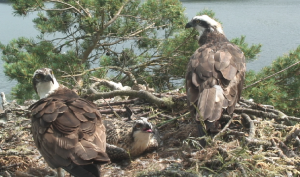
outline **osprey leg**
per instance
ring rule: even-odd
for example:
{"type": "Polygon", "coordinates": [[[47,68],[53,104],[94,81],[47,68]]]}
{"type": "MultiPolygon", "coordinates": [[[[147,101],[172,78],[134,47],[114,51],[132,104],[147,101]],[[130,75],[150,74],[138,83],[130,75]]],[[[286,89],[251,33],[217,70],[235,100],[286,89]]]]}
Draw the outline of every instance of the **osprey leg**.
{"type": "MultiPolygon", "coordinates": [[[[206,133],[203,126],[200,121],[196,121],[197,125],[198,133],[200,138],[205,136],[206,134],[206,133]]],[[[202,147],[205,147],[206,145],[206,140],[204,139],[202,139],[199,141],[202,147]]]]}

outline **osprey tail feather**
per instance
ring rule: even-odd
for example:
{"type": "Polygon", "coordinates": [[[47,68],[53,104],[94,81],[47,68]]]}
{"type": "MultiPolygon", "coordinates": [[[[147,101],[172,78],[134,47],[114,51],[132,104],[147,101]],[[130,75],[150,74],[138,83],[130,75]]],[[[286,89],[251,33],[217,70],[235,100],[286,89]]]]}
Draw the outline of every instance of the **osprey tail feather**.
{"type": "Polygon", "coordinates": [[[216,85],[213,87],[208,89],[204,89],[199,95],[198,101],[197,103],[196,118],[197,121],[204,121],[206,125],[206,130],[208,130],[213,127],[214,124],[211,124],[211,122],[215,122],[217,120],[221,117],[222,109],[227,107],[227,102],[223,94],[223,91],[221,87],[222,86],[216,85]]]}

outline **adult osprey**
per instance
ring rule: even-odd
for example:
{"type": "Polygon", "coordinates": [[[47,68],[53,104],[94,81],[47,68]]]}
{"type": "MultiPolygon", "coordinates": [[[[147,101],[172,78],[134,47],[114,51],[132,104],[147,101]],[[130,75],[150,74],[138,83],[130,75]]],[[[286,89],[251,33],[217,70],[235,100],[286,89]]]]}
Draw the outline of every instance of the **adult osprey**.
{"type": "Polygon", "coordinates": [[[106,139],[105,128],[101,120],[101,115],[96,105],[89,101],[81,98],[73,91],[59,84],[53,74],[52,70],[48,68],[43,68],[35,71],[33,78],[33,85],[36,92],[41,99],[29,107],[32,115],[32,133],[35,144],[49,166],[53,168],[63,168],[75,177],[99,177],[100,173],[99,166],[110,161],[110,160],[106,153],[106,139]]]}
{"type": "MultiPolygon", "coordinates": [[[[192,27],[199,32],[200,36],[198,42],[200,46],[191,57],[187,68],[186,79],[186,87],[188,103],[192,116],[195,117],[198,127],[200,138],[206,134],[204,130],[208,132],[214,132],[218,127],[218,122],[224,109],[229,115],[233,113],[236,104],[239,100],[242,91],[245,75],[246,66],[245,63],[245,58],[243,52],[235,45],[229,42],[223,33],[222,26],[217,22],[205,14],[201,16],[195,16],[191,21],[186,24],[186,28],[192,27]],[[205,122],[202,126],[201,122],[205,122]]],[[[205,140],[200,143],[205,145],[205,140]]]]}

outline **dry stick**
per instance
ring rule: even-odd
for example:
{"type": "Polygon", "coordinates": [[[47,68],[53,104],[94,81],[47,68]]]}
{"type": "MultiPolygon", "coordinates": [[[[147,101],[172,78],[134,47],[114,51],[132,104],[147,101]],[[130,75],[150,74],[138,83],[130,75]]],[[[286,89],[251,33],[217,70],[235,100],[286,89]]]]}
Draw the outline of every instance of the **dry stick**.
{"type": "Polygon", "coordinates": [[[271,75],[257,81],[252,84],[249,85],[243,88],[244,89],[246,89],[254,85],[255,85],[260,82],[270,78],[288,69],[300,63],[300,61],[299,61],[295,63],[282,70],[271,75]]]}
{"type": "Polygon", "coordinates": [[[115,116],[116,115],[120,120],[122,118],[117,114],[116,110],[115,112],[114,110],[106,100],[102,97],[102,98],[108,105],[113,112],[115,116]]]}
{"type": "Polygon", "coordinates": [[[279,156],[280,157],[284,160],[290,165],[295,165],[294,161],[291,160],[293,159],[288,158],[278,146],[274,140],[274,138],[272,138],[271,141],[274,148],[276,149],[279,156]]]}
{"type": "Polygon", "coordinates": [[[264,118],[271,118],[278,119],[279,117],[279,116],[271,112],[266,112],[258,110],[255,110],[247,108],[235,108],[234,112],[238,114],[245,113],[251,115],[253,115],[264,118]]]}
{"type": "Polygon", "coordinates": [[[191,112],[188,112],[182,115],[167,121],[161,123],[155,126],[160,127],[167,124],[168,123],[172,122],[176,120],[189,114],[191,112]]]}
{"type": "Polygon", "coordinates": [[[288,144],[291,140],[292,142],[292,139],[296,138],[299,134],[300,136],[300,129],[296,128],[294,128],[286,137],[284,143],[288,144]]]}
{"type": "Polygon", "coordinates": [[[216,141],[214,140],[221,135],[229,126],[231,123],[233,119],[233,115],[231,118],[221,131],[216,135],[213,137],[212,141],[216,141]]]}
{"type": "Polygon", "coordinates": [[[249,134],[248,138],[251,139],[253,139],[255,136],[255,126],[253,122],[249,116],[247,114],[243,113],[242,114],[241,116],[248,122],[250,127],[249,128],[249,134]]]}
{"type": "Polygon", "coordinates": [[[103,97],[104,98],[109,98],[117,96],[125,96],[138,97],[142,99],[144,99],[151,103],[153,103],[160,107],[162,107],[166,106],[171,107],[174,103],[173,101],[169,100],[166,99],[168,98],[164,98],[162,99],[158,98],[149,92],[145,91],[126,90],[117,90],[109,92],[98,92],[94,90],[94,89],[90,87],[90,90],[94,93],[87,97],[87,99],[92,100],[96,100],[103,97]]]}
{"type": "MultiPolygon", "coordinates": [[[[123,101],[111,102],[110,103],[111,106],[116,105],[130,104],[133,103],[139,99],[137,98],[135,99],[127,100],[123,101]]],[[[97,104],[98,108],[99,107],[107,106],[107,103],[100,103],[102,104],[97,104]]],[[[135,105],[137,105],[136,103],[135,105]]]]}
{"type": "Polygon", "coordinates": [[[18,166],[24,163],[15,163],[17,164],[7,165],[9,166],[4,166],[0,167],[0,169],[5,169],[13,167],[18,166]]]}
{"type": "Polygon", "coordinates": [[[241,172],[243,177],[248,177],[247,173],[244,168],[243,165],[237,162],[235,163],[238,169],[240,169],[241,172]]]}

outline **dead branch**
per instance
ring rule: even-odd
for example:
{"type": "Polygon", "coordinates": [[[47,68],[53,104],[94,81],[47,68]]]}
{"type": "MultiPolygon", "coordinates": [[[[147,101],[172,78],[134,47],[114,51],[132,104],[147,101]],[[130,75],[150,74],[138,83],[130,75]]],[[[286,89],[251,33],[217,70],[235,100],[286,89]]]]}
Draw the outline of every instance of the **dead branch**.
{"type": "Polygon", "coordinates": [[[0,170],[5,169],[6,169],[18,166],[24,163],[15,163],[17,164],[7,165],[9,166],[4,166],[0,167],[0,170]]]}
{"type": "Polygon", "coordinates": [[[247,108],[236,108],[234,111],[235,113],[240,114],[244,113],[247,114],[253,115],[258,117],[267,118],[275,118],[273,119],[279,118],[278,116],[273,113],[261,111],[260,110],[256,110],[247,108]]]}
{"type": "MultiPolygon", "coordinates": [[[[99,109],[100,113],[103,114],[114,114],[114,112],[119,113],[126,113],[126,109],[99,109]]],[[[132,109],[133,113],[134,111],[135,113],[144,111],[144,109],[132,109]]]]}
{"type": "Polygon", "coordinates": [[[212,141],[215,141],[216,138],[223,134],[224,131],[228,128],[231,123],[233,119],[233,115],[231,118],[224,127],[218,134],[213,137],[212,141]]]}
{"type": "Polygon", "coordinates": [[[155,104],[160,107],[172,107],[174,104],[173,100],[172,102],[172,97],[166,98],[158,98],[149,92],[145,91],[126,90],[117,90],[109,92],[104,92],[102,93],[98,92],[92,88],[89,89],[93,92],[93,93],[87,96],[87,99],[91,100],[95,100],[103,98],[111,98],[117,96],[124,96],[137,97],[143,99],[144,99],[149,102],[155,104]]]}
{"type": "MultiPolygon", "coordinates": [[[[108,103],[112,106],[117,105],[130,104],[135,103],[135,105],[136,105],[135,101],[136,102],[140,99],[137,98],[135,99],[128,100],[122,101],[112,102],[108,103]]],[[[99,107],[108,106],[108,104],[106,103],[102,103],[97,105],[99,107]]]]}
{"type": "Polygon", "coordinates": [[[290,132],[289,132],[285,138],[284,144],[285,142],[287,144],[300,135],[300,129],[299,128],[295,128],[290,132]]]}
{"type": "Polygon", "coordinates": [[[249,134],[248,138],[251,139],[255,137],[255,126],[253,122],[249,116],[247,114],[243,113],[240,115],[246,120],[246,124],[249,129],[249,134]]]}

